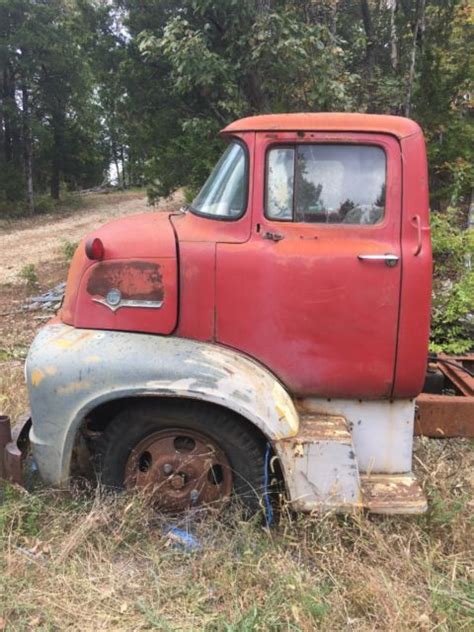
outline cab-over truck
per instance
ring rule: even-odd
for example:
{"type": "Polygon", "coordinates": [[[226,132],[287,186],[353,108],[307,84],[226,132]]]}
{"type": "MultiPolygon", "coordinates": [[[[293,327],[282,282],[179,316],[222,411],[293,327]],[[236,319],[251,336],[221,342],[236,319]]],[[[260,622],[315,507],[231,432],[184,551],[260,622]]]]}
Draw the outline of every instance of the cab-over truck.
{"type": "Polygon", "coordinates": [[[372,512],[413,513],[424,511],[427,502],[411,470],[415,399],[424,382],[429,328],[432,259],[429,233],[427,163],[423,135],[416,122],[400,117],[338,113],[310,113],[254,116],[233,122],[221,132],[229,145],[192,205],[179,211],[151,212],[114,221],[90,233],[77,249],[70,268],[64,302],[57,316],[40,330],[27,356],[26,373],[32,416],[30,439],[40,474],[47,484],[62,486],[93,462],[103,484],[115,488],[147,488],[158,508],[175,512],[197,505],[218,502],[237,493],[251,510],[265,491],[265,459],[270,449],[292,506],[300,510],[365,508],[372,512]]]}

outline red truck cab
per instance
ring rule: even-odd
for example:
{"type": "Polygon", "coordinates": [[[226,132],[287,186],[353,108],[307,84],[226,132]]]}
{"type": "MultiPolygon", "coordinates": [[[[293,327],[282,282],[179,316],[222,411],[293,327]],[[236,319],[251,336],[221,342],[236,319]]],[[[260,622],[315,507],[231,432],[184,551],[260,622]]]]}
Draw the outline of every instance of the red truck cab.
{"type": "MultiPolygon", "coordinates": [[[[191,379],[186,396],[224,406],[234,398],[269,399],[258,423],[236,403],[227,406],[256,426],[272,444],[287,473],[292,469],[289,442],[303,432],[308,457],[326,436],[327,449],[309,470],[315,481],[325,477],[323,464],[333,460],[339,435],[359,453],[358,476],[366,476],[371,467],[377,475],[410,473],[414,398],[420,391],[424,380],[429,329],[432,259],[429,233],[427,163],[423,135],[416,122],[398,117],[340,113],[334,114],[311,113],[255,116],[236,121],[221,131],[229,145],[191,207],[175,212],[149,213],[112,222],[89,235],[77,251],[70,270],[65,300],[58,317],[69,333],[59,332],[59,340],[86,340],[90,331],[99,331],[104,346],[112,332],[121,332],[123,343],[132,347],[147,338],[150,350],[157,340],[191,341],[210,358],[245,380],[254,365],[263,373],[241,392],[202,395],[197,374],[183,372],[179,380],[191,379]],[[284,429],[267,420],[279,409],[287,423],[284,429]],[[335,433],[330,442],[326,429],[332,427],[335,433]]],[[[298,505],[307,510],[322,502],[299,481],[286,481],[290,497],[307,496],[298,505]]],[[[65,451],[71,447],[78,426],[96,410],[90,400],[64,435],[65,451]]],[[[359,479],[349,483],[333,505],[361,504],[359,479]]],[[[151,368],[142,381],[147,395],[163,396],[164,387],[151,368]]],[[[48,478],[55,481],[68,477],[69,454],[48,478]]],[[[173,369],[168,377],[162,366],[162,381],[172,382],[179,372],[173,369]]],[[[100,396],[98,406],[118,398],[100,396]]],[[[324,483],[326,503],[330,481],[324,483]]],[[[309,473],[297,470],[303,479],[309,473]]]]}

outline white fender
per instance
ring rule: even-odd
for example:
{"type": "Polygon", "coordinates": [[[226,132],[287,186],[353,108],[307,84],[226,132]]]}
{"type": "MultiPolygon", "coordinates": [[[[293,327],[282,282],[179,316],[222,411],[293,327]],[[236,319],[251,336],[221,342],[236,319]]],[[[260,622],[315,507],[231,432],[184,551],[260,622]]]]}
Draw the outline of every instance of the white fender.
{"type": "Polygon", "coordinates": [[[221,346],[174,337],[112,331],[78,329],[62,324],[49,324],[41,330],[30,349],[26,365],[26,372],[33,422],[30,438],[42,478],[48,483],[58,485],[65,483],[68,479],[72,449],[77,430],[87,414],[101,404],[119,398],[135,396],[165,396],[193,398],[221,405],[243,416],[260,429],[271,442],[296,435],[299,427],[299,418],[290,396],[275,376],[269,371],[243,354],[221,346]]]}

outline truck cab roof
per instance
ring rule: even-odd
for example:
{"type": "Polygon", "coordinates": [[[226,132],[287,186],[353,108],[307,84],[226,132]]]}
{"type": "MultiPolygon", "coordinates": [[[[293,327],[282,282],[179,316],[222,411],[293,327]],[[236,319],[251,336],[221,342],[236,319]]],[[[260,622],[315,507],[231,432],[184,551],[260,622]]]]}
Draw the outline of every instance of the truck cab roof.
{"type": "Polygon", "coordinates": [[[398,116],[352,113],[304,113],[268,114],[248,117],[240,119],[230,124],[221,130],[221,134],[229,134],[252,131],[274,132],[295,131],[311,132],[322,131],[385,133],[401,139],[421,132],[419,125],[412,120],[398,116]]]}

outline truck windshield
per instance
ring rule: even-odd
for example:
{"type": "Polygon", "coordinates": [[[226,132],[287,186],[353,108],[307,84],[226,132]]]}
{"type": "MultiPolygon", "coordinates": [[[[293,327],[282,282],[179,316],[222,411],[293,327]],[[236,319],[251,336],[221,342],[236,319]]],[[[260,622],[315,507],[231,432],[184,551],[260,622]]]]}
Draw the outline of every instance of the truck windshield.
{"type": "Polygon", "coordinates": [[[218,218],[237,219],[245,212],[247,184],[247,163],[246,153],[240,143],[232,142],[227,148],[219,160],[200,192],[191,205],[191,211],[197,214],[218,218]]]}

